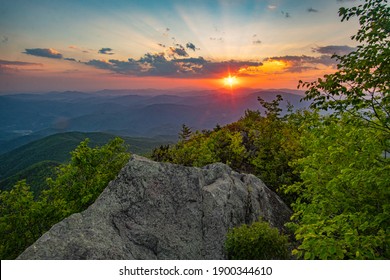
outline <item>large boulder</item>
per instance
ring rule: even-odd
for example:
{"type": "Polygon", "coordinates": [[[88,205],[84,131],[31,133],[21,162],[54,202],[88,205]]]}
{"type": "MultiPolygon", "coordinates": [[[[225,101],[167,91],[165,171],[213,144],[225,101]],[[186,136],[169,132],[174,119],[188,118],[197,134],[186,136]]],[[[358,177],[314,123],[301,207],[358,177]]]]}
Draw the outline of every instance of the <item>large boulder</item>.
{"type": "Polygon", "coordinates": [[[225,259],[224,242],[228,229],[246,223],[250,223],[261,217],[275,227],[282,228],[284,223],[288,221],[291,214],[290,210],[277,195],[267,188],[261,180],[252,175],[240,174],[223,164],[218,163],[199,168],[187,167],[166,163],[159,163],[134,155],[128,163],[91,206],[83,212],[74,214],[55,225],[46,233],[20,255],[18,259],[225,259]]]}

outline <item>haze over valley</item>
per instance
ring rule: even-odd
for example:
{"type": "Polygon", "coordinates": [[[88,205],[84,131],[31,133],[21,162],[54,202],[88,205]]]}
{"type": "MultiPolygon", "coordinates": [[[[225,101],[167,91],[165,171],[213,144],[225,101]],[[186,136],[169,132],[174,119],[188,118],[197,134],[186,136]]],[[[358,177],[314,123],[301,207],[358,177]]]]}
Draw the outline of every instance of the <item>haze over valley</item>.
{"type": "Polygon", "coordinates": [[[238,120],[248,109],[264,111],[256,98],[260,97],[267,101],[275,99],[277,94],[281,94],[284,99],[280,106],[286,110],[288,100],[296,109],[308,107],[309,103],[300,101],[303,96],[291,90],[219,89],[221,90],[187,91],[183,92],[171,90],[106,90],[92,93],[76,92],[54,92],[39,94],[17,94],[0,96],[0,154],[30,141],[57,133],[74,131],[85,132],[103,132],[123,136],[175,139],[182,125],[186,124],[194,130],[212,129],[217,125],[224,125],[238,120]]]}

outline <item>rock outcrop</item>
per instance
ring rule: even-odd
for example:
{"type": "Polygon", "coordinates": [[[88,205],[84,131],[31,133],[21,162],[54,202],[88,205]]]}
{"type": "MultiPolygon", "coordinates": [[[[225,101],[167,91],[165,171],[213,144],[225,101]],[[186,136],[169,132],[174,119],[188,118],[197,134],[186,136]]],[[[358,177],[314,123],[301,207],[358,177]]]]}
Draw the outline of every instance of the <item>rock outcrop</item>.
{"type": "Polygon", "coordinates": [[[254,221],[260,216],[276,227],[281,228],[289,219],[291,212],[278,196],[266,187],[260,179],[252,175],[236,173],[224,164],[212,164],[202,168],[187,167],[166,163],[159,163],[134,155],[129,162],[90,207],[81,213],[74,214],[55,225],[46,233],[20,255],[18,259],[225,259],[224,244],[225,236],[229,228],[254,221]]]}

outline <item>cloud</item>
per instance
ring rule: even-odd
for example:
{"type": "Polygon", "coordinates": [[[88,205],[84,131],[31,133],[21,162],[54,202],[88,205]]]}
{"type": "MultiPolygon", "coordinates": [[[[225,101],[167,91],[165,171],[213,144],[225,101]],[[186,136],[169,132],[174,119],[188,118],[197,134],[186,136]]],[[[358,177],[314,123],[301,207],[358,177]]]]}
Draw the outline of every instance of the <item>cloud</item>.
{"type": "Polygon", "coordinates": [[[334,60],[330,54],[324,54],[320,56],[295,55],[277,56],[271,57],[264,59],[264,63],[275,62],[280,62],[283,64],[283,68],[284,72],[300,73],[308,70],[317,69],[321,65],[329,67],[336,67],[338,61],[334,60]]]}
{"type": "Polygon", "coordinates": [[[108,70],[113,70],[112,68],[112,64],[109,63],[109,62],[102,60],[98,60],[94,59],[84,63],[87,65],[94,66],[96,68],[108,70]]]}
{"type": "Polygon", "coordinates": [[[111,52],[114,50],[110,48],[101,48],[98,52],[98,53],[108,55],[112,55],[115,53],[111,52]]]}
{"type": "Polygon", "coordinates": [[[168,37],[169,36],[170,28],[167,27],[167,29],[166,27],[162,35],[165,37],[168,37]]]}
{"type": "Polygon", "coordinates": [[[84,53],[89,53],[89,51],[82,48],[74,45],[67,46],[69,47],[67,48],[71,49],[83,52],[84,53]]]}
{"type": "Polygon", "coordinates": [[[14,61],[0,60],[0,65],[15,66],[42,66],[42,64],[38,63],[25,62],[19,61],[14,61]]]}
{"type": "Polygon", "coordinates": [[[252,67],[258,67],[264,65],[260,62],[248,61],[228,60],[230,61],[225,61],[217,62],[207,61],[204,65],[202,70],[203,72],[206,76],[213,75],[218,76],[222,74],[229,72],[233,74],[239,73],[241,69],[244,69],[252,67]]]}
{"type": "Polygon", "coordinates": [[[159,43],[157,44],[161,47],[166,48],[166,45],[161,43],[159,43]]]}
{"type": "Polygon", "coordinates": [[[168,50],[168,52],[169,56],[173,57],[177,56],[184,57],[188,57],[189,55],[184,48],[184,47],[178,44],[175,45],[178,47],[170,47],[168,50]]]}
{"type": "Polygon", "coordinates": [[[241,68],[262,66],[262,62],[244,61],[237,61],[233,60],[227,61],[210,61],[200,57],[172,56],[163,52],[159,53],[148,53],[137,60],[131,59],[131,58],[126,61],[116,60],[91,60],[85,63],[85,64],[96,68],[110,71],[118,74],[143,77],[150,76],[198,78],[217,77],[224,75],[228,72],[237,73],[241,68]]]}
{"type": "Polygon", "coordinates": [[[216,38],[218,37],[210,37],[209,39],[212,41],[223,41],[223,38],[222,37],[216,38]]]}
{"type": "Polygon", "coordinates": [[[291,16],[289,12],[281,11],[281,12],[284,16],[286,18],[291,18],[291,16]]]}
{"type": "Polygon", "coordinates": [[[251,43],[256,44],[260,44],[263,42],[260,40],[255,40],[251,43]]]}
{"type": "Polygon", "coordinates": [[[318,53],[331,55],[335,54],[338,55],[345,55],[355,50],[355,48],[345,45],[340,46],[336,45],[328,45],[330,46],[326,46],[313,48],[313,52],[317,52],[318,53]]]}
{"type": "Polygon", "coordinates": [[[64,58],[64,60],[76,62],[76,59],[72,58],[64,58]]]}
{"type": "Polygon", "coordinates": [[[266,64],[266,62],[271,62],[278,61],[283,63],[284,72],[301,72],[312,69],[317,69],[319,65],[329,66],[334,67],[336,64],[336,60],[332,59],[330,55],[322,55],[318,57],[304,55],[298,56],[292,56],[286,55],[288,56],[271,57],[264,60],[266,64]]]}
{"type": "Polygon", "coordinates": [[[30,55],[42,57],[58,59],[62,59],[63,58],[62,54],[55,50],[56,49],[48,48],[50,49],[44,48],[36,48],[32,49],[25,49],[25,53],[24,51],[23,53],[30,55]]]}
{"type": "Polygon", "coordinates": [[[274,10],[278,7],[275,5],[269,5],[266,7],[270,10],[274,10]]]}
{"type": "Polygon", "coordinates": [[[315,13],[320,12],[318,10],[311,7],[307,9],[307,12],[311,13],[311,12],[315,13]]]}
{"type": "Polygon", "coordinates": [[[193,43],[189,42],[186,44],[186,48],[188,49],[192,49],[190,50],[196,51],[197,49],[195,45],[193,43]]]}
{"type": "Polygon", "coordinates": [[[42,66],[42,64],[38,63],[25,62],[21,61],[14,61],[0,60],[0,75],[11,74],[11,73],[20,72],[20,70],[27,70],[31,71],[36,70],[38,69],[32,69],[31,66],[42,66]],[[28,68],[23,68],[23,67],[27,67],[28,68]],[[19,68],[22,67],[22,69],[19,68]]]}
{"type": "Polygon", "coordinates": [[[357,0],[337,0],[337,2],[341,3],[346,2],[354,2],[357,0]]]}

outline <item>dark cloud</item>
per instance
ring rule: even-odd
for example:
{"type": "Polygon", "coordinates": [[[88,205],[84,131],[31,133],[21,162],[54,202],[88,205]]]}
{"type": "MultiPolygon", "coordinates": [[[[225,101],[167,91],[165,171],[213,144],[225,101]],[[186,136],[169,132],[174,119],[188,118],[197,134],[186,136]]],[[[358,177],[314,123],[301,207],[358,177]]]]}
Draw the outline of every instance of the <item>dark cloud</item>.
{"type": "Polygon", "coordinates": [[[85,63],[87,65],[94,66],[96,68],[108,70],[113,70],[113,68],[112,64],[106,61],[100,60],[93,59],[95,60],[91,60],[85,63]]]}
{"type": "Polygon", "coordinates": [[[228,60],[230,61],[224,61],[218,62],[208,61],[203,65],[202,72],[205,76],[219,76],[223,73],[224,74],[228,72],[233,73],[238,73],[240,69],[242,69],[250,67],[257,67],[262,65],[262,63],[260,62],[246,61],[228,60]]]}
{"type": "Polygon", "coordinates": [[[206,60],[202,57],[178,57],[167,56],[163,53],[147,53],[138,60],[128,59],[128,61],[112,60],[90,60],[84,64],[100,69],[108,70],[115,73],[133,76],[164,76],[177,77],[200,78],[224,75],[229,71],[232,73],[238,72],[242,68],[262,65],[262,62],[242,61],[223,61],[219,62],[206,60]]]}
{"type": "Polygon", "coordinates": [[[109,63],[111,63],[113,67],[112,71],[123,74],[130,74],[141,71],[142,69],[138,62],[132,59],[128,59],[127,61],[113,60],[109,60],[109,63]]]}
{"type": "Polygon", "coordinates": [[[157,44],[161,47],[166,48],[166,45],[161,43],[159,43],[157,44]]]}
{"type": "Polygon", "coordinates": [[[291,16],[289,12],[281,11],[281,12],[284,16],[286,18],[290,18],[291,16]]]}
{"type": "Polygon", "coordinates": [[[141,71],[141,68],[138,62],[132,59],[128,59],[128,61],[112,60],[107,61],[101,60],[90,60],[84,64],[89,65],[99,69],[109,70],[110,71],[121,74],[135,75],[137,73],[141,71]]]}
{"type": "Polygon", "coordinates": [[[64,58],[64,60],[76,62],[76,59],[72,58],[64,58]]]}
{"type": "Polygon", "coordinates": [[[196,47],[193,43],[189,42],[186,44],[186,48],[188,49],[192,49],[190,50],[196,51],[197,48],[196,47]]]}
{"type": "Polygon", "coordinates": [[[177,74],[178,70],[178,67],[174,61],[166,59],[163,53],[159,53],[155,54],[147,53],[137,61],[142,71],[133,74],[140,76],[171,76],[177,74]]]}
{"type": "Polygon", "coordinates": [[[307,12],[311,13],[309,12],[317,13],[318,11],[318,10],[311,7],[307,9],[307,12]]]}
{"type": "Polygon", "coordinates": [[[326,46],[313,48],[313,52],[315,52],[323,54],[334,55],[332,54],[341,55],[345,55],[355,50],[355,48],[345,45],[341,46],[335,45],[328,45],[330,46],[326,46]]]}
{"type": "Polygon", "coordinates": [[[110,48],[101,48],[98,52],[98,53],[108,55],[112,55],[115,53],[111,52],[114,50],[110,48]]]}
{"type": "Polygon", "coordinates": [[[170,47],[168,51],[169,55],[173,57],[177,56],[184,57],[188,57],[189,55],[186,51],[183,46],[179,45],[175,45],[178,47],[170,47]]]}
{"type": "Polygon", "coordinates": [[[30,55],[42,57],[58,59],[62,59],[63,58],[62,54],[57,51],[54,49],[48,48],[50,49],[44,48],[36,48],[32,49],[25,49],[25,53],[24,51],[23,53],[30,55]]]}
{"type": "Polygon", "coordinates": [[[263,42],[260,40],[255,40],[254,39],[253,44],[260,44],[263,42]]]}

